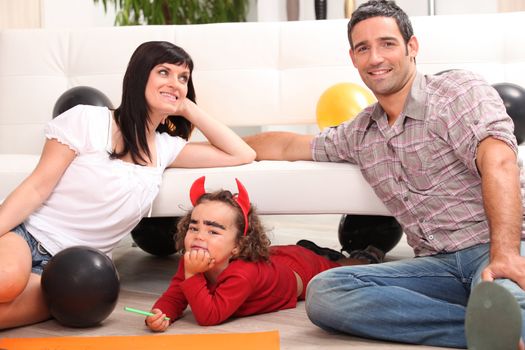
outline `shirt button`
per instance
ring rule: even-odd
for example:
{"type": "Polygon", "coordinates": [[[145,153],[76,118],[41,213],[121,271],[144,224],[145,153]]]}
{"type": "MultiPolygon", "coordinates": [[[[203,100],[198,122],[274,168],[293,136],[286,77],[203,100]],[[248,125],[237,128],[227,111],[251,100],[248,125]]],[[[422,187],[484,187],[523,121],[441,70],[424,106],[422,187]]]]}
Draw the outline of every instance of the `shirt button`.
{"type": "Polygon", "coordinates": [[[402,182],[402,177],[400,176],[397,178],[398,182],[402,182]]]}
{"type": "Polygon", "coordinates": [[[478,125],[479,121],[480,120],[474,120],[473,123],[474,125],[478,125]]]}
{"type": "Polygon", "coordinates": [[[406,196],[403,198],[403,202],[404,200],[405,202],[409,200],[408,196],[406,196]]]}
{"type": "Polygon", "coordinates": [[[419,221],[419,223],[424,223],[425,221],[425,219],[421,218],[417,221],[419,221]]]}
{"type": "Polygon", "coordinates": [[[428,238],[429,240],[433,240],[434,238],[434,236],[433,235],[429,235],[428,238]]]}

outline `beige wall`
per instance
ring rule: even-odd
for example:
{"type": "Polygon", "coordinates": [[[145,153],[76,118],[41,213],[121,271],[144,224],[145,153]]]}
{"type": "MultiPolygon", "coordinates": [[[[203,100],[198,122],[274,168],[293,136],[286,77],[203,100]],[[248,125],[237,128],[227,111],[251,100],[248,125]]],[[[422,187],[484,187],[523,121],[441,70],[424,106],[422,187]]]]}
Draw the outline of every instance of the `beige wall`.
{"type": "Polygon", "coordinates": [[[499,12],[506,12],[521,11],[525,11],[525,0],[499,0],[498,6],[499,12]]]}
{"type": "Polygon", "coordinates": [[[0,29],[13,28],[30,28],[41,27],[41,15],[40,0],[0,0],[0,29]]]}
{"type": "MultiPolygon", "coordinates": [[[[94,7],[93,0],[0,0],[0,29],[11,28],[21,28],[75,26],[113,26],[114,10],[110,5],[107,15],[101,9],[101,3],[94,7]],[[71,15],[67,17],[64,12],[71,15]]],[[[251,20],[273,20],[285,20],[285,0],[266,0],[256,2],[252,0],[252,6],[260,14],[252,16],[251,20]]],[[[497,12],[525,11],[525,0],[484,0],[484,12],[497,12]],[[492,11],[486,9],[494,1],[492,11]]],[[[401,6],[411,15],[427,15],[427,2],[420,0],[398,0],[401,6]]],[[[462,3],[455,0],[436,0],[438,9],[437,14],[443,14],[461,12],[472,12],[472,4],[468,5],[468,10],[462,11],[458,8],[448,9],[442,6],[451,6],[452,3],[457,5],[462,3]]],[[[328,18],[344,18],[344,0],[330,0],[328,8],[328,18]]],[[[299,0],[303,19],[314,19],[313,0],[299,0]]],[[[366,0],[355,0],[356,6],[366,0]]],[[[480,0],[471,0],[478,4],[480,0]]]]}

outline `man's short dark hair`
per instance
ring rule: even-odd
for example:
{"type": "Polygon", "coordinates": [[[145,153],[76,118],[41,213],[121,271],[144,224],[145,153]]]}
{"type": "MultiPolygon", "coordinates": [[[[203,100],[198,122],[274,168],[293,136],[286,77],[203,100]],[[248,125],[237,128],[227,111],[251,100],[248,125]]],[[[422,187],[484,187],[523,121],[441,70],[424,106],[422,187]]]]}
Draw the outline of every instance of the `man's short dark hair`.
{"type": "Polygon", "coordinates": [[[406,45],[413,35],[413,29],[409,17],[400,7],[396,5],[394,1],[380,0],[371,0],[362,4],[354,11],[348,24],[348,38],[352,49],[353,49],[353,45],[351,37],[351,32],[356,24],[366,19],[374,17],[390,17],[395,19],[406,45]]]}

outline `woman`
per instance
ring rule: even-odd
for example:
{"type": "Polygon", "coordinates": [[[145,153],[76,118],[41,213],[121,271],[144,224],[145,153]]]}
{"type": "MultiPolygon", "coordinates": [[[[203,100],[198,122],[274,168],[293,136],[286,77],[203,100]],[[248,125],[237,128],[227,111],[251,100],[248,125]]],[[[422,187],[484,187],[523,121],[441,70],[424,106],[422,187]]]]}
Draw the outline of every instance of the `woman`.
{"type": "Polygon", "coordinates": [[[44,266],[54,254],[70,246],[85,245],[99,249],[109,255],[118,242],[147,214],[159,189],[163,170],[169,167],[204,167],[237,165],[254,161],[255,152],[231,130],[212,118],[195,104],[195,94],[192,79],[193,61],[184,50],[170,43],[154,41],[141,44],[133,54],[124,77],[121,105],[114,111],[101,107],[79,105],[61,114],[45,127],[46,140],[40,160],[33,172],[8,196],[0,208],[0,319],[0,330],[47,320],[51,316],[44,302],[40,286],[40,275],[44,266]],[[187,142],[194,126],[208,139],[209,143],[195,143],[187,142]]]}

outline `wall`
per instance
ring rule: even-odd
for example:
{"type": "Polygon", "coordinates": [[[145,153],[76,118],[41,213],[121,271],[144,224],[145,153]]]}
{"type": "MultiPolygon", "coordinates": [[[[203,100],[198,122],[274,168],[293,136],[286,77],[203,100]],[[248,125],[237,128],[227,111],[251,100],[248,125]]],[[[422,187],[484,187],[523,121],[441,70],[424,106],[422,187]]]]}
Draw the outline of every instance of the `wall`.
{"type": "Polygon", "coordinates": [[[0,0],[0,29],[11,28],[37,28],[41,26],[40,5],[40,0],[0,0]]]}
{"type": "MultiPolygon", "coordinates": [[[[20,28],[43,27],[50,28],[73,27],[112,26],[116,10],[110,6],[105,14],[102,4],[95,4],[93,0],[0,0],[0,28],[20,28]]],[[[429,4],[433,4],[435,15],[477,13],[491,13],[500,11],[525,10],[525,0],[427,0],[399,0],[395,2],[411,16],[429,15],[429,4]]],[[[247,17],[248,21],[283,21],[287,19],[286,12],[286,0],[250,0],[250,8],[247,17]]],[[[344,18],[344,0],[327,0],[327,18],[331,19],[344,18]]],[[[299,20],[315,20],[314,0],[299,0],[299,20]]],[[[356,7],[366,0],[354,0],[356,7]]]]}
{"type": "MultiPolygon", "coordinates": [[[[436,15],[475,13],[491,13],[498,12],[498,6],[499,2],[506,4],[508,0],[434,0],[434,11],[436,15]]],[[[257,2],[257,17],[259,21],[282,21],[286,20],[286,0],[266,0],[257,2]]],[[[418,0],[396,0],[397,4],[406,11],[409,16],[429,15],[429,4],[432,1],[418,0]]],[[[344,0],[327,0],[327,18],[332,19],[345,18],[344,13],[344,0]]],[[[299,0],[299,20],[315,20],[314,0],[299,0]]],[[[353,0],[356,7],[367,0],[353,0]]],[[[524,0],[512,0],[524,4],[524,0]]]]}
{"type": "Polygon", "coordinates": [[[113,7],[108,5],[108,12],[106,15],[102,3],[95,4],[93,0],[40,0],[42,10],[41,14],[42,18],[42,27],[49,28],[85,27],[110,26],[114,24],[115,11],[113,7]]]}
{"type": "MultiPolygon", "coordinates": [[[[115,9],[111,7],[105,12],[102,4],[95,4],[93,0],[0,0],[0,29],[7,28],[25,28],[38,27],[51,28],[112,26],[114,22],[115,9]]],[[[431,1],[419,0],[396,0],[397,4],[411,16],[420,16],[429,14],[429,4],[434,4],[433,11],[436,15],[476,13],[490,13],[494,12],[525,9],[525,0],[435,0],[431,1]]],[[[248,21],[286,21],[286,0],[250,0],[251,5],[248,14],[248,21]]],[[[327,18],[331,19],[344,18],[344,0],[327,0],[327,18]]],[[[314,0],[299,0],[299,20],[315,20],[314,0]]],[[[298,130],[291,126],[291,130],[308,133],[316,132],[316,125],[313,125],[304,130],[298,130]]],[[[252,129],[237,130],[241,135],[259,131],[252,129]]],[[[355,0],[355,7],[367,0],[355,0]]]]}

